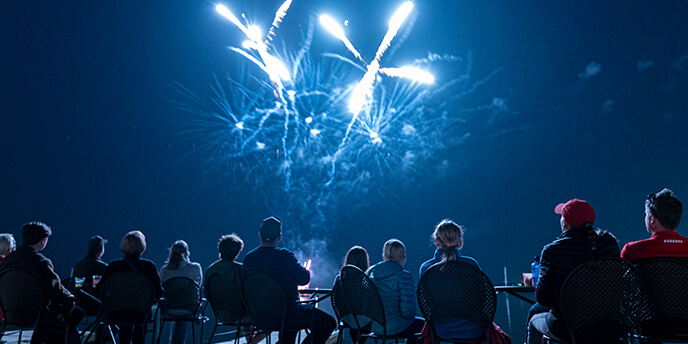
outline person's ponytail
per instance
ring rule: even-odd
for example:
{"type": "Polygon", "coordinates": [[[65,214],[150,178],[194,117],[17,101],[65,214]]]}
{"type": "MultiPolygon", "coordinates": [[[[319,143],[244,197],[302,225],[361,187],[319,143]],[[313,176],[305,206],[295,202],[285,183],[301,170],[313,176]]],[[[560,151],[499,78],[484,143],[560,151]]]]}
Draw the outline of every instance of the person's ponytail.
{"type": "Polygon", "coordinates": [[[588,263],[594,268],[598,267],[600,263],[599,255],[597,249],[597,242],[599,238],[598,234],[594,229],[592,224],[588,222],[584,224],[584,229],[586,232],[586,237],[590,250],[588,256],[588,263]]]}

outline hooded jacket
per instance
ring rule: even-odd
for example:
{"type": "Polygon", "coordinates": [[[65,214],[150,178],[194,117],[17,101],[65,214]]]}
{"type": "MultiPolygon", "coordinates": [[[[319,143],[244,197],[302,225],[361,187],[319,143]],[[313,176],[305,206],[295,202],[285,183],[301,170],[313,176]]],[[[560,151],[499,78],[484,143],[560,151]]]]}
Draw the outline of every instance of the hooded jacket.
{"type": "MultiPolygon", "coordinates": [[[[416,315],[416,298],[414,282],[411,274],[402,267],[399,263],[390,261],[383,261],[372,266],[369,270],[370,278],[378,289],[382,299],[387,326],[387,335],[395,334],[404,330],[413,323],[416,315]]],[[[382,334],[383,330],[380,325],[374,322],[372,328],[373,332],[382,334]]]]}

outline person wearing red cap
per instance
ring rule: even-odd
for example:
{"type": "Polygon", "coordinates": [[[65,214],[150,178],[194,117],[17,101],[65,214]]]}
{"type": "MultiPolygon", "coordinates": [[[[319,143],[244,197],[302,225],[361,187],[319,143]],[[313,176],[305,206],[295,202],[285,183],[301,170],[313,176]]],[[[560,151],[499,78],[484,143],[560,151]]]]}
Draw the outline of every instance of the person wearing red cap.
{"type": "MultiPolygon", "coordinates": [[[[616,240],[613,235],[605,231],[595,231],[593,227],[595,216],[594,210],[588,202],[578,199],[572,199],[565,203],[559,204],[555,207],[555,213],[561,215],[560,222],[562,233],[557,239],[543,248],[541,259],[540,277],[536,286],[535,295],[537,302],[531,309],[531,314],[535,313],[528,323],[528,344],[541,343],[543,334],[551,335],[570,342],[571,337],[562,318],[559,308],[559,296],[564,280],[573,269],[584,262],[597,257],[619,257],[619,248],[616,240]]],[[[585,326],[573,334],[577,342],[596,343],[620,343],[621,329],[617,324],[608,323],[600,324],[596,323],[585,326]]]]}
{"type": "Polygon", "coordinates": [[[677,230],[682,214],[682,204],[674,195],[670,189],[666,188],[657,193],[649,195],[645,201],[645,225],[647,232],[651,233],[651,238],[639,241],[626,243],[621,252],[621,257],[636,263],[645,259],[660,257],[675,258],[688,262],[688,238],[683,237],[678,234],[677,230]]]}

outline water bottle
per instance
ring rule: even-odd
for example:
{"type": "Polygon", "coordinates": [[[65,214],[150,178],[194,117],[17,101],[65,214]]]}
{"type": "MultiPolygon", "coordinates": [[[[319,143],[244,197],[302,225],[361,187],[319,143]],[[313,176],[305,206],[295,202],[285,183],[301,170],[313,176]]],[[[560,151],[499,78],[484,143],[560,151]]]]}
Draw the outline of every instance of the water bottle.
{"type": "Polygon", "coordinates": [[[534,261],[531,265],[532,281],[534,287],[537,286],[538,278],[539,280],[540,264],[540,259],[539,255],[534,257],[534,261]]]}

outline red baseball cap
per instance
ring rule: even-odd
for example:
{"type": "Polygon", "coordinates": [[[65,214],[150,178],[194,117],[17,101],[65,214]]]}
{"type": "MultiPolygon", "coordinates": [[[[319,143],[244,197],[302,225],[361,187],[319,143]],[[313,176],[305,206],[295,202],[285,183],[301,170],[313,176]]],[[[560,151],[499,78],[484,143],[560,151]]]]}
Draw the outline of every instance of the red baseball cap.
{"type": "Polygon", "coordinates": [[[591,205],[584,200],[576,199],[572,199],[567,202],[558,204],[555,208],[555,213],[563,216],[565,221],[574,227],[580,227],[587,222],[593,224],[595,220],[595,213],[591,205]]]}

